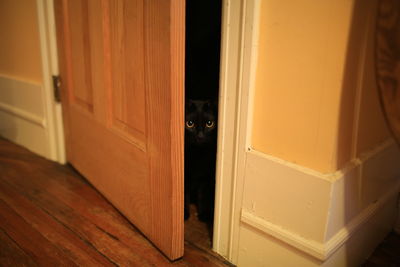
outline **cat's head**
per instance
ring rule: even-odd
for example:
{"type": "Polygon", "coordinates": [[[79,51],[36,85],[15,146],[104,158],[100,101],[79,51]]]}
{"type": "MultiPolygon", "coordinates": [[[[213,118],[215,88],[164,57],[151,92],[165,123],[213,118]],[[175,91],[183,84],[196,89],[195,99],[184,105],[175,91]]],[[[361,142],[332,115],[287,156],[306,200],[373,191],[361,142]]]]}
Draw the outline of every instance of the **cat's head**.
{"type": "Polygon", "coordinates": [[[185,131],[186,143],[197,145],[201,145],[209,143],[214,142],[216,138],[217,126],[217,106],[214,101],[206,100],[187,100],[185,108],[185,131]]]}

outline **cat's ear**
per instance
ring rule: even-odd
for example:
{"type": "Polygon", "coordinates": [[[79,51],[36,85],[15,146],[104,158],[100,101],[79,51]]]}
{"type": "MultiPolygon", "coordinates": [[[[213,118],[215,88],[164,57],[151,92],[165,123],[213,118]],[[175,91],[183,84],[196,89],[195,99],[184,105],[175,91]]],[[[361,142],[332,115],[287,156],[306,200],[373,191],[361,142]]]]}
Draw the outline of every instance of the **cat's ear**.
{"type": "Polygon", "coordinates": [[[212,104],[215,110],[218,110],[218,98],[212,100],[212,104]]]}
{"type": "Polygon", "coordinates": [[[207,100],[205,104],[207,107],[208,108],[215,111],[218,109],[218,100],[216,99],[210,99],[208,100],[207,100]]]}
{"type": "Polygon", "coordinates": [[[185,107],[186,111],[193,111],[195,108],[195,102],[193,100],[189,99],[187,99],[186,102],[185,107]]]}

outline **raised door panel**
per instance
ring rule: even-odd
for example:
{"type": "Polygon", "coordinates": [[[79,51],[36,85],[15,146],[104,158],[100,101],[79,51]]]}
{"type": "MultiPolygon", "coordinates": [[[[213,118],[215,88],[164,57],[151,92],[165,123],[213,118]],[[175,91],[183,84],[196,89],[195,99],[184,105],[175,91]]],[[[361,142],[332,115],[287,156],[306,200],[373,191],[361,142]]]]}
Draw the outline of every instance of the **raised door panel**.
{"type": "Polygon", "coordinates": [[[145,72],[144,57],[145,53],[144,46],[144,6],[142,0],[128,1],[112,0],[110,4],[110,50],[114,52],[110,56],[111,63],[112,109],[112,127],[137,145],[145,151],[146,120],[145,93],[145,72]]]}
{"type": "Polygon", "coordinates": [[[68,7],[72,19],[69,22],[69,26],[71,38],[75,42],[71,42],[71,62],[73,65],[71,69],[72,70],[73,80],[70,97],[73,103],[79,105],[92,113],[93,109],[93,92],[92,77],[91,46],[95,40],[91,40],[89,33],[89,9],[87,1],[72,0],[68,2],[68,7]]]}

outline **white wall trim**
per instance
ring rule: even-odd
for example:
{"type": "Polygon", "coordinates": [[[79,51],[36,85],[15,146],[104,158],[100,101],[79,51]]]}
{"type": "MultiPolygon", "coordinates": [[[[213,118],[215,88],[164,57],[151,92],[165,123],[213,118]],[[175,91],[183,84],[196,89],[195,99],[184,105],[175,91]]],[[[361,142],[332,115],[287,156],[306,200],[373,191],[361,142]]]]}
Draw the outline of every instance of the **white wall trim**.
{"type": "Polygon", "coordinates": [[[39,83],[23,80],[18,78],[1,75],[0,78],[0,135],[5,138],[20,145],[24,146],[32,151],[45,157],[49,157],[49,151],[47,133],[48,127],[46,117],[44,116],[43,103],[43,87],[39,83]]]}
{"type": "Polygon", "coordinates": [[[333,182],[337,180],[342,178],[343,176],[351,171],[355,168],[361,165],[366,161],[385,150],[390,148],[396,146],[395,141],[391,138],[390,138],[379,144],[370,150],[361,154],[358,158],[356,158],[349,162],[342,168],[333,172],[325,173],[320,172],[316,170],[288,161],[264,153],[251,148],[246,152],[255,156],[263,158],[267,160],[272,161],[302,173],[316,177],[328,181],[333,182]]]}
{"type": "Polygon", "coordinates": [[[266,220],[255,215],[251,212],[245,209],[242,210],[241,221],[246,224],[264,233],[272,236],[322,261],[326,260],[336,251],[363,225],[371,219],[388,200],[398,194],[400,187],[400,179],[396,185],[376,202],[368,206],[330,239],[326,242],[319,242],[305,238],[298,234],[266,220]]]}
{"type": "MultiPolygon", "coordinates": [[[[296,185],[302,184],[305,188],[313,188],[314,192],[307,189],[307,195],[290,196],[285,202],[285,206],[289,213],[281,213],[268,210],[269,205],[262,202],[263,196],[255,196],[257,190],[251,195],[245,195],[240,220],[243,223],[261,232],[274,237],[291,246],[321,261],[325,261],[346,243],[352,235],[361,229],[382,210],[385,204],[390,202],[400,193],[400,171],[398,161],[400,153],[396,144],[392,139],[389,139],[367,152],[362,154],[349,165],[338,171],[331,173],[323,173],[253,150],[247,151],[247,163],[246,163],[248,182],[264,180],[263,186],[267,188],[269,184],[278,185],[292,183],[296,185]],[[318,229],[311,229],[300,223],[292,223],[295,217],[289,215],[297,209],[311,213],[319,219],[325,226],[318,229]],[[308,203],[313,202],[321,192],[331,192],[329,198],[319,200],[321,205],[316,208],[312,206],[308,207],[308,203]],[[345,204],[349,194],[355,204],[351,206],[345,204]],[[358,181],[362,186],[354,187],[354,181],[358,181]],[[380,188],[375,188],[377,184],[381,184],[380,188]],[[256,202],[258,207],[253,206],[256,202]],[[303,209],[306,205],[308,209],[303,209]]],[[[277,202],[282,201],[281,195],[275,195],[271,192],[272,196],[267,196],[268,202],[277,202]]]]}
{"type": "Polygon", "coordinates": [[[241,6],[238,1],[224,0],[222,2],[221,50],[220,67],[220,76],[218,132],[218,140],[217,157],[216,174],[215,207],[213,245],[213,250],[225,258],[230,259],[229,252],[230,248],[231,218],[233,182],[233,178],[235,171],[236,149],[237,137],[236,124],[238,93],[238,79],[232,77],[237,77],[240,62],[239,51],[240,42],[241,6]]]}
{"type": "Polygon", "coordinates": [[[36,82],[27,81],[20,78],[2,75],[0,75],[0,110],[10,115],[15,116],[28,122],[32,123],[45,129],[47,125],[46,119],[43,114],[43,99],[42,101],[43,90],[42,86],[36,82]]]}
{"type": "Polygon", "coordinates": [[[235,264],[238,253],[240,210],[242,197],[241,193],[243,188],[245,145],[248,141],[247,125],[251,116],[248,102],[252,96],[252,81],[255,72],[256,46],[258,38],[258,26],[259,0],[247,0],[241,1],[223,0],[222,34],[220,80],[218,146],[217,159],[216,183],[215,214],[213,244],[213,250],[235,264]]]}
{"type": "Polygon", "coordinates": [[[373,218],[376,213],[392,198],[399,194],[400,186],[400,180],[398,180],[396,184],[395,184],[376,202],[371,204],[365,208],[354,218],[344,227],[337,232],[333,237],[323,244],[324,250],[324,260],[328,258],[337,250],[357,231],[366,223],[373,218]]]}
{"type": "Polygon", "coordinates": [[[46,128],[46,123],[44,118],[37,115],[31,112],[29,112],[14,106],[0,102],[0,110],[14,116],[16,116],[26,121],[34,124],[44,129],[46,128]]]}
{"type": "Polygon", "coordinates": [[[280,226],[259,217],[255,215],[251,212],[243,208],[241,216],[241,221],[246,224],[268,235],[270,235],[300,250],[318,259],[323,260],[325,259],[325,255],[324,244],[311,240],[305,238],[287,229],[285,229],[280,226]]]}
{"type": "Polygon", "coordinates": [[[43,79],[44,97],[44,103],[46,120],[48,124],[48,139],[50,151],[50,159],[63,163],[66,162],[64,138],[61,109],[61,104],[54,102],[52,78],[53,75],[58,75],[58,63],[56,37],[55,26],[55,18],[53,0],[36,0],[37,6],[40,43],[43,79]]]}

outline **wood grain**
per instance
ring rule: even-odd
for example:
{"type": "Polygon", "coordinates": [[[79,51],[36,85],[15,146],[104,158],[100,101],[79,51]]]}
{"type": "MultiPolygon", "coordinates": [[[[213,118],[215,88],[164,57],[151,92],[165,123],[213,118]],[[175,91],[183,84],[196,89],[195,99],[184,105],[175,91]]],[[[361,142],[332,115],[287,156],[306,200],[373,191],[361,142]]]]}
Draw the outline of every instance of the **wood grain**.
{"type": "Polygon", "coordinates": [[[368,267],[389,266],[400,266],[400,235],[395,232],[391,232],[375,250],[363,264],[362,267],[368,267]]]}
{"type": "Polygon", "coordinates": [[[212,238],[212,231],[208,228],[207,224],[198,220],[197,215],[197,210],[194,204],[190,204],[190,217],[185,222],[185,239],[187,242],[204,250],[210,250],[212,246],[211,242],[212,238]]]}
{"type": "Polygon", "coordinates": [[[1,227],[3,230],[11,238],[37,263],[44,266],[54,266],[58,264],[73,266],[77,266],[73,261],[64,254],[62,250],[47,240],[43,235],[32,228],[30,224],[26,221],[7,205],[4,201],[0,200],[0,215],[1,227]]]}
{"type": "MultiPolygon", "coordinates": [[[[72,230],[65,227],[57,222],[49,214],[33,205],[30,201],[19,194],[10,186],[4,180],[0,189],[0,197],[10,206],[14,208],[16,212],[26,220],[29,221],[33,228],[39,232],[50,241],[58,247],[63,247],[62,251],[70,257],[79,266],[98,265],[111,266],[110,262],[95,250],[87,246],[82,239],[78,238],[72,230]]],[[[24,191],[24,193],[29,193],[29,191],[24,191]]]]}
{"type": "Polygon", "coordinates": [[[38,266],[22,249],[18,247],[18,246],[5,232],[1,230],[0,233],[0,261],[3,266],[38,266]],[[18,265],[15,264],[18,263],[18,265]]]}
{"type": "Polygon", "coordinates": [[[197,247],[190,243],[185,243],[185,254],[183,258],[177,261],[171,262],[158,250],[97,191],[70,167],[51,162],[0,138],[0,256],[2,265],[13,266],[55,266],[59,265],[78,266],[109,266],[113,265],[132,266],[227,266],[224,262],[213,254],[197,247]]]}
{"type": "Polygon", "coordinates": [[[74,78],[71,89],[71,94],[73,97],[73,101],[75,104],[87,109],[87,111],[92,112],[93,106],[93,91],[92,76],[91,51],[91,47],[96,40],[90,39],[92,28],[89,22],[89,12],[88,1],[72,0],[68,2],[69,17],[70,15],[73,19],[69,19],[69,26],[71,38],[74,41],[70,43],[70,50],[71,60],[73,63],[72,74],[74,78]]]}
{"type": "Polygon", "coordinates": [[[79,1],[57,0],[55,4],[59,50],[64,93],[62,102],[67,139],[67,159],[78,170],[171,259],[177,259],[183,255],[183,175],[184,67],[184,0],[174,1],[170,0],[162,1],[125,0],[79,1]]]}
{"type": "Polygon", "coordinates": [[[152,233],[150,238],[168,255],[172,258],[179,258],[183,253],[183,243],[181,242],[184,238],[183,225],[183,146],[184,134],[182,125],[184,121],[183,107],[184,99],[184,32],[182,27],[178,33],[177,24],[184,25],[184,1],[161,1],[154,0],[145,2],[144,10],[145,14],[145,44],[146,50],[145,55],[147,99],[147,115],[146,119],[149,123],[147,127],[148,139],[148,147],[150,170],[150,186],[153,196],[151,200],[152,233]],[[172,233],[167,237],[165,233],[172,233]],[[168,199],[173,201],[164,201],[168,199]]]}
{"type": "Polygon", "coordinates": [[[143,1],[123,1],[115,0],[110,2],[110,49],[115,52],[111,54],[112,92],[112,123],[121,131],[127,134],[131,134],[134,138],[138,136],[142,142],[145,137],[146,120],[145,119],[145,110],[143,106],[145,99],[144,81],[145,77],[144,68],[144,22],[143,1]]]}

